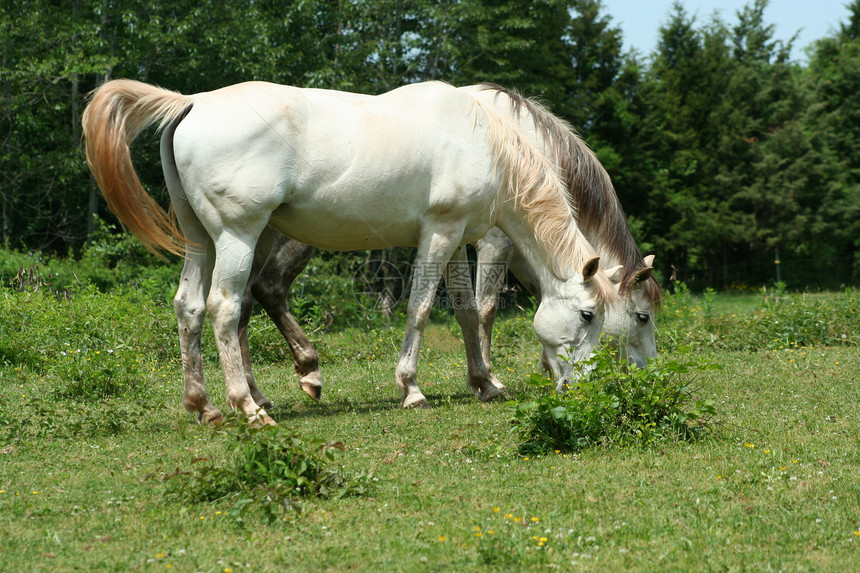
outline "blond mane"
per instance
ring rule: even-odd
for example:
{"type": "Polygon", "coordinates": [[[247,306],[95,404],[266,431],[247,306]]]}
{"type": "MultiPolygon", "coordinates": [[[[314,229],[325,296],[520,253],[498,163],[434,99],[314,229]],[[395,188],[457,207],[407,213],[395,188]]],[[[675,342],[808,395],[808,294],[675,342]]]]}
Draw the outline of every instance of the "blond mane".
{"type": "MultiPolygon", "coordinates": [[[[587,262],[599,255],[581,232],[572,215],[564,191],[564,185],[556,169],[528,140],[510,121],[476,98],[475,102],[484,112],[489,121],[489,133],[497,167],[502,178],[500,193],[504,194],[504,200],[513,200],[516,208],[524,212],[527,222],[534,232],[536,239],[551,256],[546,261],[555,275],[561,279],[568,278],[570,269],[581,273],[587,262]]],[[[601,271],[594,276],[595,297],[602,304],[617,299],[617,294],[607,276],[601,271]]]]}
{"type": "Polygon", "coordinates": [[[509,99],[512,115],[520,121],[524,116],[532,121],[536,132],[542,138],[566,190],[566,199],[580,229],[597,247],[604,259],[611,259],[623,265],[619,293],[626,298],[634,288],[641,288],[647,299],[654,305],[659,305],[662,295],[659,283],[652,277],[637,283],[637,273],[646,267],[643,257],[635,241],[609,175],[585,141],[580,137],[569,123],[549,112],[540,102],[494,84],[486,83],[479,85],[481,89],[504,95],[509,99]]]}

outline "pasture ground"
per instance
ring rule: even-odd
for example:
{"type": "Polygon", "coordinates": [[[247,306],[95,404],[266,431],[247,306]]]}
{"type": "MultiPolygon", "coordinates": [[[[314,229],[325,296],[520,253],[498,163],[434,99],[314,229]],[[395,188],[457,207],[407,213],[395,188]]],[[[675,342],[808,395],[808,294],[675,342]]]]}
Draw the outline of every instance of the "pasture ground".
{"type": "MultiPolygon", "coordinates": [[[[376,480],[370,495],[332,500],[305,500],[303,512],[272,526],[252,520],[240,529],[218,503],[189,505],[165,500],[163,476],[177,468],[188,469],[194,458],[216,456],[223,442],[181,409],[182,382],[172,314],[167,303],[143,303],[132,294],[79,294],[67,302],[39,293],[0,291],[0,569],[8,571],[494,571],[527,570],[602,571],[851,571],[860,563],[860,380],[856,291],[821,296],[849,306],[849,323],[834,325],[837,343],[809,344],[771,338],[751,341],[749,350],[727,350],[751,333],[748,300],[736,311],[730,296],[670,298],[661,318],[660,345],[670,355],[681,341],[711,355],[724,369],[705,372],[696,382],[696,395],[714,399],[721,422],[713,439],[690,443],[667,443],[652,449],[594,448],[580,452],[527,458],[517,455],[507,403],[480,404],[465,388],[465,367],[456,323],[431,325],[423,347],[418,379],[433,409],[402,412],[392,374],[403,329],[395,327],[311,335],[321,352],[325,385],[322,403],[313,403],[301,392],[289,361],[271,359],[281,348],[273,329],[259,315],[251,325],[258,382],[277,406],[272,417],[310,436],[343,442],[347,449],[335,458],[345,472],[371,472],[376,480]],[[719,319],[711,333],[694,335],[707,316],[719,319]]],[[[516,400],[535,392],[523,380],[538,367],[538,349],[527,316],[508,316],[498,325],[494,367],[516,400]]],[[[207,328],[207,375],[214,402],[223,406],[223,382],[207,328]]]]}

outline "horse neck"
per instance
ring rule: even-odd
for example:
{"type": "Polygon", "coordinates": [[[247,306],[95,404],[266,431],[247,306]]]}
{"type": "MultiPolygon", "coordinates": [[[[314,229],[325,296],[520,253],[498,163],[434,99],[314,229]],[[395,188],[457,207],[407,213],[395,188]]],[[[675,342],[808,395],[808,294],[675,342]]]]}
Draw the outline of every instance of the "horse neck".
{"type": "Polygon", "coordinates": [[[511,201],[502,201],[502,209],[496,224],[508,237],[529,265],[537,278],[538,284],[542,298],[548,298],[559,292],[562,285],[576,273],[575,269],[568,269],[569,276],[557,276],[550,261],[553,254],[536,238],[534,230],[527,221],[522,211],[514,209],[511,201]]]}
{"type": "Polygon", "coordinates": [[[517,111],[518,107],[512,107],[510,112],[519,118],[520,126],[542,153],[553,160],[567,186],[568,201],[574,206],[578,226],[586,238],[597,250],[601,258],[601,267],[606,268],[622,265],[626,274],[635,272],[644,267],[642,256],[630,231],[626,218],[608,174],[594,153],[566,122],[547,111],[539,104],[509,92],[502,91],[507,93],[513,106],[519,100],[525,107],[524,112],[517,111]]]}

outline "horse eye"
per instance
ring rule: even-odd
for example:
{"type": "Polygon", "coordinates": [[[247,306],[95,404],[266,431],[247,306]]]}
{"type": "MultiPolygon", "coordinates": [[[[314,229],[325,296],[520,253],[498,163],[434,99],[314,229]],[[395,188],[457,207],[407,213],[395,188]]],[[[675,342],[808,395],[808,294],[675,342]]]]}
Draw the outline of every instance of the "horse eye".
{"type": "Polygon", "coordinates": [[[649,321],[650,317],[649,314],[645,313],[636,313],[637,319],[638,319],[640,323],[645,324],[649,321]]]}
{"type": "Polygon", "coordinates": [[[590,311],[586,310],[581,310],[580,313],[582,318],[585,322],[589,323],[593,320],[594,316],[594,313],[590,311]]]}

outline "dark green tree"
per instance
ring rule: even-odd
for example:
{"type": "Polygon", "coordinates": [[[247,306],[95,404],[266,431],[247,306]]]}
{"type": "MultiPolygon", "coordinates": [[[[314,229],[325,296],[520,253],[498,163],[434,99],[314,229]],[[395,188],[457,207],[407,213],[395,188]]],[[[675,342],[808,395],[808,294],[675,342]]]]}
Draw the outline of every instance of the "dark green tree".
{"type": "Polygon", "coordinates": [[[797,239],[798,253],[810,258],[824,261],[821,272],[834,273],[833,269],[851,267],[840,263],[853,261],[853,277],[845,273],[832,277],[834,284],[860,279],[860,158],[860,51],[860,1],[855,0],[849,5],[850,17],[835,35],[819,40],[814,46],[806,75],[811,102],[803,119],[807,137],[809,185],[804,189],[799,201],[804,224],[797,239]]]}

